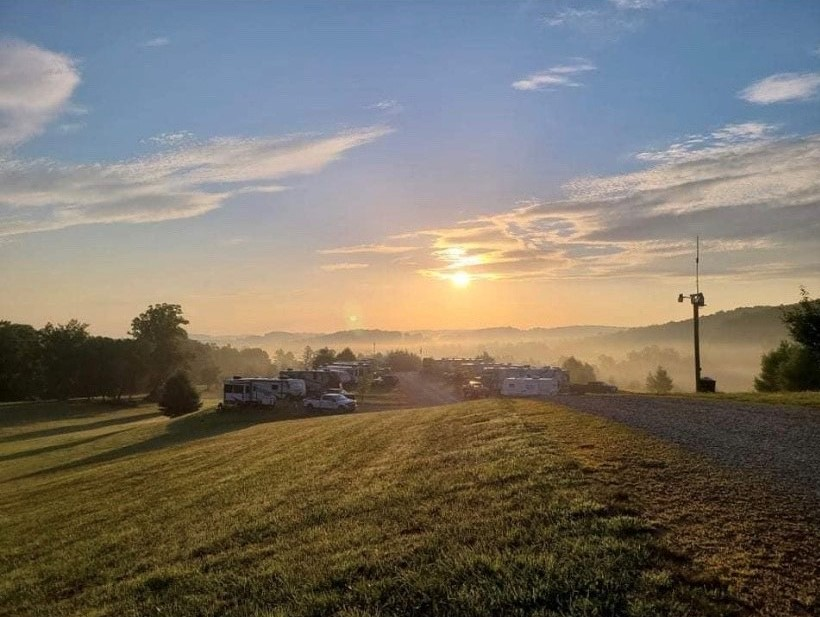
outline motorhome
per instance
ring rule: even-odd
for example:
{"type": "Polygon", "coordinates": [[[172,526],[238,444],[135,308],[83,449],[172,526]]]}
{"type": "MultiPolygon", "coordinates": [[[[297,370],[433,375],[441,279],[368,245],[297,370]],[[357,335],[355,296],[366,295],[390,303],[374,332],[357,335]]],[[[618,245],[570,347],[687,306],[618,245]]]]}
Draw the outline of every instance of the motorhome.
{"type": "Polygon", "coordinates": [[[502,396],[520,397],[535,397],[555,395],[560,391],[560,384],[558,380],[553,378],[547,378],[511,377],[506,379],[502,382],[501,393],[502,396]]]}
{"type": "Polygon", "coordinates": [[[288,378],[283,379],[256,377],[246,377],[236,376],[231,379],[225,380],[223,391],[223,406],[274,406],[279,400],[300,400],[306,395],[306,386],[304,381],[300,379],[288,378]]]}

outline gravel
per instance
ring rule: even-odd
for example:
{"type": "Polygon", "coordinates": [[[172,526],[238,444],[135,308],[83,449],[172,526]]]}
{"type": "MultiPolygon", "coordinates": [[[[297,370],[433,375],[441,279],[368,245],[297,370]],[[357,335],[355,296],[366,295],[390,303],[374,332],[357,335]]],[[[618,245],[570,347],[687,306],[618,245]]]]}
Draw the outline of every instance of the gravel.
{"type": "Polygon", "coordinates": [[[795,488],[807,490],[820,500],[820,411],[798,407],[764,405],[730,401],[620,395],[616,396],[579,395],[562,397],[560,403],[577,410],[602,416],[631,426],[711,458],[724,465],[760,472],[795,488]]]}

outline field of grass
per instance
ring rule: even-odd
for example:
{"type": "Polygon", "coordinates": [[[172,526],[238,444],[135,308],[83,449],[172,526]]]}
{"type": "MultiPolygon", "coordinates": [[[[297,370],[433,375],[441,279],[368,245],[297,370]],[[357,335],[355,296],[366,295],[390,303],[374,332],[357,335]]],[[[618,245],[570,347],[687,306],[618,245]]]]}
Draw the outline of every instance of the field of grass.
{"type": "Polygon", "coordinates": [[[788,405],[808,407],[820,409],[820,392],[815,392],[807,391],[805,392],[733,392],[709,394],[698,394],[693,396],[708,398],[716,398],[719,400],[735,400],[744,402],[770,404],[777,405],[788,405]]]}
{"type": "MultiPolygon", "coordinates": [[[[0,613],[11,615],[289,615],[729,615],[747,612],[755,597],[742,589],[754,567],[730,549],[721,559],[687,558],[678,549],[704,530],[674,534],[675,523],[648,518],[643,494],[674,489],[657,485],[684,456],[675,449],[607,422],[544,403],[489,400],[441,407],[313,417],[298,410],[214,413],[212,400],[202,412],[168,421],[151,406],[111,409],[87,403],[24,405],[0,408],[0,613]]],[[[809,611],[816,600],[804,593],[803,602],[809,611]]]]}

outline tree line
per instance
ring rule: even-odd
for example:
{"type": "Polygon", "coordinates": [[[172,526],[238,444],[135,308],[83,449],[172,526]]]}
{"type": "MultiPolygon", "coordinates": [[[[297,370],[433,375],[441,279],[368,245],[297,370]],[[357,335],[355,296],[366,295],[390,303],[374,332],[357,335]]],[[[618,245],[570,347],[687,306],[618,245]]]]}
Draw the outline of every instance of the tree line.
{"type": "Polygon", "coordinates": [[[206,344],[189,338],[184,326],[188,323],[179,304],[158,304],[151,306],[132,320],[128,338],[114,338],[90,335],[87,324],[74,319],[64,324],[47,324],[38,330],[31,325],[0,321],[0,401],[43,399],[65,399],[78,397],[118,399],[143,394],[156,401],[165,382],[176,373],[184,370],[196,384],[212,386],[233,375],[276,376],[280,369],[299,365],[292,353],[277,349],[272,360],[267,352],[259,348],[237,349],[227,345],[206,344]]]}

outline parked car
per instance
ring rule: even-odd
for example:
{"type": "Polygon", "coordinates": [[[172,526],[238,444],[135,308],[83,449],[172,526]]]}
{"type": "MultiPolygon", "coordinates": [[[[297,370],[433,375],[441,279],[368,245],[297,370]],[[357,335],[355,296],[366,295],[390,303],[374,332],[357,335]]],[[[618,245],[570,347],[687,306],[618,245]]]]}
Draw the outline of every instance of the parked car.
{"type": "Polygon", "coordinates": [[[341,394],[334,393],[324,394],[318,398],[306,398],[304,401],[304,407],[309,410],[333,410],[354,411],[357,405],[355,401],[341,394]]]}

